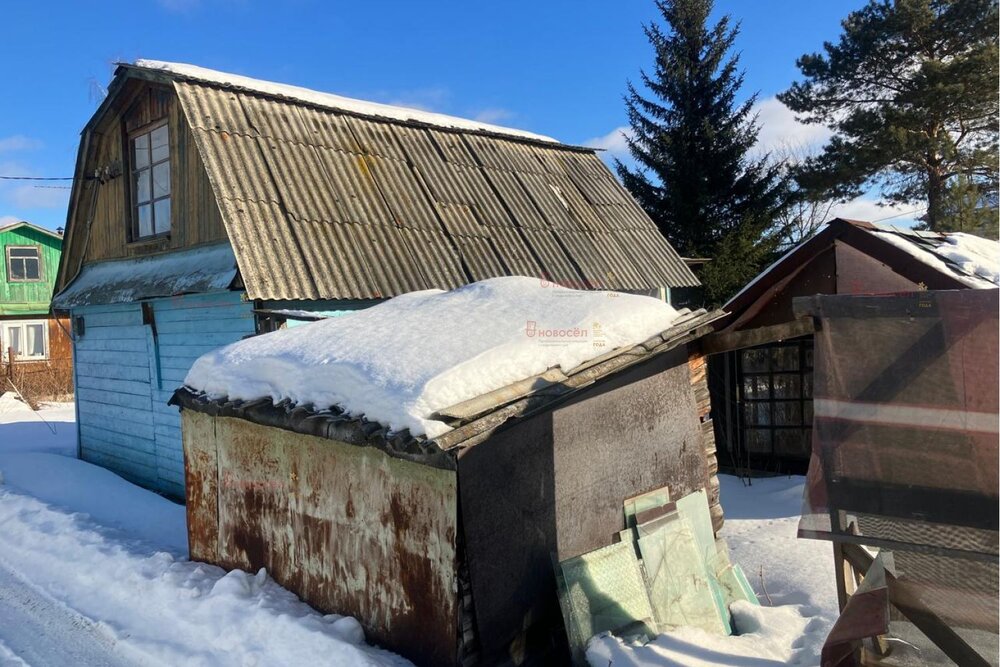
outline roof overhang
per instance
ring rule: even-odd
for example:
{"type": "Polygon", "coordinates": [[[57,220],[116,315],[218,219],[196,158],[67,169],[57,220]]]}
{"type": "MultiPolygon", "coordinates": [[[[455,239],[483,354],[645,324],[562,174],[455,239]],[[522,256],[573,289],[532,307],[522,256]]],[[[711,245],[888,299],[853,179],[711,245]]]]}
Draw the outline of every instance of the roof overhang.
{"type": "Polygon", "coordinates": [[[108,261],[86,265],[77,277],[51,301],[53,309],[66,310],[74,307],[103,304],[130,303],[145,299],[175,296],[185,294],[222,291],[230,288],[237,274],[236,260],[232,248],[227,243],[200,247],[146,257],[108,261]]]}

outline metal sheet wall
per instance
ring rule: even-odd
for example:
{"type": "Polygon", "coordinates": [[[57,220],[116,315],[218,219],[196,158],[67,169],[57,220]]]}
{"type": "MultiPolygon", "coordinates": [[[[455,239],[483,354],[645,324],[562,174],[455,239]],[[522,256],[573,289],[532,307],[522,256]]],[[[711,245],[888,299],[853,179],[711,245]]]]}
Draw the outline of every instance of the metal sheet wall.
{"type": "Polygon", "coordinates": [[[360,447],[268,427],[233,418],[211,417],[188,410],[183,413],[186,475],[189,490],[188,515],[192,557],[251,572],[265,566],[273,578],[319,609],[358,617],[371,641],[403,654],[423,665],[453,664],[456,655],[458,618],[456,569],[457,491],[455,473],[392,458],[374,448],[360,447]]]}

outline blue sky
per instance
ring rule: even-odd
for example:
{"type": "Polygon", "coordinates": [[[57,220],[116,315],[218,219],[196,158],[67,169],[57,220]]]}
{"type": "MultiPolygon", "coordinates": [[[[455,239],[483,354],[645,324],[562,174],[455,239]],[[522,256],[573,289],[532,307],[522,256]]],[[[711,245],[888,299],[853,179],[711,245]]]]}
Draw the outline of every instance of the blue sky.
{"type": "MultiPolygon", "coordinates": [[[[622,99],[625,82],[651,63],[651,50],[640,27],[657,16],[652,1],[412,2],[197,0],[153,0],[130,2],[78,3],[18,2],[4,6],[4,37],[0,44],[0,175],[71,176],[81,129],[97,106],[117,60],[144,58],[178,61],[370,100],[417,107],[527,129],[572,143],[598,145],[614,151],[621,148],[619,129],[626,123],[622,99]]],[[[797,125],[771,98],[796,78],[795,57],[821,48],[823,40],[837,39],[840,21],[863,0],[717,0],[716,14],[729,13],[743,24],[738,44],[746,74],[744,93],[760,92],[764,141],[769,145],[787,136],[798,142],[822,141],[822,129],[797,125]]],[[[0,223],[13,217],[52,227],[63,225],[68,189],[0,181],[0,223]]]]}

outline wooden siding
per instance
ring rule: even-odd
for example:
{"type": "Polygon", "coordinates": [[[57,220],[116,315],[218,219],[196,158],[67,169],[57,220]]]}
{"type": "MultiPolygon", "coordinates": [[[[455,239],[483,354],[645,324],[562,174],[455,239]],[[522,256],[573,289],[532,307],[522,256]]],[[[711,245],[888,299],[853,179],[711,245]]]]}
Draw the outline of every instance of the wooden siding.
{"type": "Polygon", "coordinates": [[[75,343],[80,444],[83,458],[113,470],[137,483],[177,498],[184,497],[183,461],[178,410],[166,404],[175,388],[181,385],[192,363],[204,353],[253,333],[254,323],[251,304],[242,301],[240,292],[208,294],[152,300],[156,336],[150,325],[144,323],[140,303],[85,307],[73,310],[73,315],[84,315],[86,332],[75,343]]]}
{"type": "Polygon", "coordinates": [[[62,240],[27,226],[11,226],[15,228],[0,229],[0,285],[0,315],[8,314],[17,315],[47,315],[57,273],[62,245],[62,240]],[[29,282],[11,282],[8,273],[7,246],[39,246],[41,250],[41,280],[29,282]]]}
{"type": "Polygon", "coordinates": [[[60,288],[73,278],[83,262],[132,257],[179,249],[227,239],[219,208],[205,169],[197,150],[191,130],[172,90],[144,82],[134,81],[121,93],[119,105],[94,129],[83,173],[92,174],[107,169],[112,176],[103,180],[87,180],[82,187],[79,200],[69,224],[70,236],[67,260],[60,288]],[[131,211],[128,191],[129,167],[124,157],[126,127],[143,125],[165,114],[169,119],[169,134],[171,161],[171,234],[151,241],[128,242],[128,230],[131,211]],[[87,225],[92,210],[93,218],[88,234],[87,225]]]}

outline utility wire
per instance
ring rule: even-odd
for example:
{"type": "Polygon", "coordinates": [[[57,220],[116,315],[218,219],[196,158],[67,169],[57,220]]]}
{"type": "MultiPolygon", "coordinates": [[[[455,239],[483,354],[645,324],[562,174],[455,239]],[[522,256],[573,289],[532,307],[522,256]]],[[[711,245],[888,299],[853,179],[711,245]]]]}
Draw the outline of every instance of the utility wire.
{"type": "Polygon", "coordinates": [[[10,176],[0,175],[0,180],[15,180],[38,181],[70,181],[74,180],[74,177],[43,177],[21,176],[10,176]]]}
{"type": "Polygon", "coordinates": [[[872,222],[878,222],[891,219],[909,215],[922,212],[927,210],[927,207],[924,207],[896,214],[871,221],[872,222]]]}

